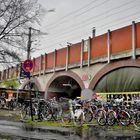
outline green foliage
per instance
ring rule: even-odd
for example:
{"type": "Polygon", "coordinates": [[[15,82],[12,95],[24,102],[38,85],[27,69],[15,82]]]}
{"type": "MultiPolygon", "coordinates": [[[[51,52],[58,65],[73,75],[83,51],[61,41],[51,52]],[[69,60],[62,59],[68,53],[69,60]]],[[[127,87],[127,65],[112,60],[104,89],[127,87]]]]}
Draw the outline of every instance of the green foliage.
{"type": "Polygon", "coordinates": [[[52,126],[62,126],[60,122],[54,121],[34,121],[36,120],[32,121],[31,119],[27,120],[26,119],[25,123],[33,125],[39,125],[52,126]]]}
{"type": "Polygon", "coordinates": [[[17,88],[19,84],[16,78],[11,78],[13,79],[5,80],[0,84],[3,86],[7,88],[17,88]]]}

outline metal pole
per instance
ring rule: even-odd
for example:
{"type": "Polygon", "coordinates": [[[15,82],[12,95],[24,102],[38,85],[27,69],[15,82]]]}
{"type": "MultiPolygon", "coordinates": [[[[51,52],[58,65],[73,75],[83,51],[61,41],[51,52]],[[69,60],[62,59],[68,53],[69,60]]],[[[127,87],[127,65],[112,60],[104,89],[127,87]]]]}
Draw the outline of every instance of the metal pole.
{"type": "MultiPolygon", "coordinates": [[[[27,52],[27,59],[30,59],[31,43],[31,29],[33,28],[29,27],[28,41],[27,52]]],[[[31,119],[33,122],[33,118],[32,107],[32,103],[31,90],[31,86],[30,77],[30,73],[28,79],[29,77],[29,86],[30,100],[30,105],[31,115],[31,119]]]]}
{"type": "Polygon", "coordinates": [[[27,51],[27,59],[30,59],[30,55],[31,47],[31,29],[33,28],[29,27],[28,42],[27,51]]]}

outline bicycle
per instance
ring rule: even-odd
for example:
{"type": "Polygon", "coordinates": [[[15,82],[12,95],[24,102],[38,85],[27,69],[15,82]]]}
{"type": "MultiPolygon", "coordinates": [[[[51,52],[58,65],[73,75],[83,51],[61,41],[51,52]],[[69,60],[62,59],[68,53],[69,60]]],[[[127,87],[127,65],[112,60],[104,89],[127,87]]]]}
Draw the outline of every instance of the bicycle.
{"type": "MultiPolygon", "coordinates": [[[[21,119],[24,120],[29,119],[31,115],[31,105],[30,107],[31,101],[29,100],[25,100],[23,104],[22,105],[20,112],[21,115],[21,119]]],[[[39,115],[38,114],[38,110],[37,112],[38,106],[37,108],[38,104],[35,102],[36,101],[32,102],[32,117],[35,116],[39,115]]]]}
{"type": "Polygon", "coordinates": [[[0,99],[0,108],[4,108],[6,105],[6,99],[2,97],[0,99]]]}
{"type": "Polygon", "coordinates": [[[91,101],[87,101],[89,102],[85,102],[83,106],[85,114],[85,121],[86,123],[90,123],[93,119],[95,119],[99,125],[105,125],[106,121],[106,118],[105,111],[104,111],[100,101],[95,101],[97,102],[91,101]]]}
{"type": "Polygon", "coordinates": [[[120,124],[126,126],[130,124],[130,117],[129,113],[124,110],[122,110],[118,105],[117,107],[114,103],[113,109],[108,112],[107,117],[107,121],[108,125],[113,125],[117,122],[118,123],[122,123],[120,124]]]}
{"type": "Polygon", "coordinates": [[[75,101],[77,100],[72,100],[70,99],[68,103],[69,105],[67,112],[66,110],[62,110],[62,119],[61,119],[63,123],[70,123],[71,122],[75,125],[82,125],[83,124],[85,120],[84,111],[81,104],[78,103],[79,100],[75,101]]]}

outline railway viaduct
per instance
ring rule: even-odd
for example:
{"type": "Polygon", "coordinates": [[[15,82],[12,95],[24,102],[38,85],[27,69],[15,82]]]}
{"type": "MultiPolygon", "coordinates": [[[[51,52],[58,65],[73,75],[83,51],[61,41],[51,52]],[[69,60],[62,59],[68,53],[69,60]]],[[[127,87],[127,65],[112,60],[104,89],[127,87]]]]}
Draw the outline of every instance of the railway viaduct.
{"type": "MultiPolygon", "coordinates": [[[[81,95],[81,93],[88,94],[86,95],[90,94],[94,91],[105,92],[111,92],[140,91],[140,74],[140,22],[136,23],[132,21],[132,24],[128,26],[112,31],[108,30],[107,33],[92,38],[90,37],[87,39],[72,45],[56,50],[55,48],[54,52],[44,54],[39,57],[33,59],[33,68],[31,72],[31,78],[30,80],[33,84],[33,88],[45,92],[45,98],[56,96],[63,96],[67,97],[74,98],[81,95]]],[[[6,79],[9,79],[14,76],[18,76],[19,70],[18,72],[19,65],[4,70],[0,72],[0,80],[2,81],[6,79]]],[[[28,88],[29,79],[22,79],[22,82],[19,88],[24,89],[28,88]]]]}

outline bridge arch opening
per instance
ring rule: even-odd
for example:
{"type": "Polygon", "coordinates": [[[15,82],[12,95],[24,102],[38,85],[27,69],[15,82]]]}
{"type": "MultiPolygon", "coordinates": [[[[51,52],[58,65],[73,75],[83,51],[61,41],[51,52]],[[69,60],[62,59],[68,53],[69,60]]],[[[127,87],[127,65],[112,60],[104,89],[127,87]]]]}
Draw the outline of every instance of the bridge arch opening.
{"type": "Polygon", "coordinates": [[[95,87],[92,89],[98,92],[127,92],[140,91],[140,68],[136,67],[124,67],[122,68],[116,69],[110,72],[105,74],[105,75],[101,77],[99,81],[97,82],[95,87]]]}
{"type": "Polygon", "coordinates": [[[127,104],[131,105],[132,104],[134,100],[139,100],[140,98],[140,94],[136,94],[136,92],[140,92],[140,68],[138,67],[121,67],[123,68],[116,69],[107,73],[101,77],[99,81],[98,81],[92,91],[101,92],[105,93],[106,97],[106,99],[110,101],[110,99],[115,98],[122,98],[122,96],[124,100],[123,100],[125,105],[127,104]],[[107,94],[108,93],[110,94],[107,94]]]}
{"type": "Polygon", "coordinates": [[[19,93],[18,97],[21,98],[27,99],[30,98],[30,90],[31,92],[31,97],[34,98],[42,97],[43,99],[44,95],[44,92],[41,91],[41,87],[40,84],[36,78],[31,78],[29,81],[29,79],[24,82],[20,88],[20,90],[21,88],[23,92],[19,93]]]}
{"type": "Polygon", "coordinates": [[[73,78],[69,76],[64,75],[62,76],[56,77],[50,84],[47,91],[47,98],[51,98],[56,97],[58,100],[60,97],[64,97],[74,99],[77,97],[81,95],[81,90],[82,90],[78,82],[73,78]]]}
{"type": "MultiPolygon", "coordinates": [[[[94,90],[96,89],[97,91],[97,86],[102,79],[103,81],[103,77],[105,79],[104,77],[115,71],[119,71],[118,72],[120,71],[118,70],[125,69],[127,70],[125,71],[124,72],[126,76],[126,77],[137,77],[137,75],[135,72],[136,71],[131,71],[131,69],[135,69],[139,74],[140,66],[140,59],[133,60],[131,59],[124,59],[126,60],[121,60],[112,62],[103,67],[102,69],[97,72],[97,73],[91,81],[89,85],[89,89],[94,90]],[[136,74],[135,76],[134,76],[134,72],[136,74]],[[126,75],[127,74],[129,73],[129,75],[126,75]]],[[[115,77],[116,78],[118,78],[116,74],[115,77]]],[[[120,78],[122,78],[121,76],[120,78]]],[[[119,73],[118,74],[119,76],[119,73]]],[[[107,87],[106,88],[107,90],[107,87]]]]}

